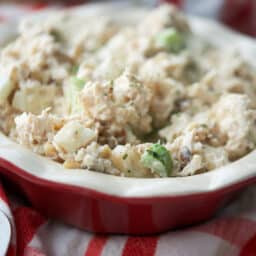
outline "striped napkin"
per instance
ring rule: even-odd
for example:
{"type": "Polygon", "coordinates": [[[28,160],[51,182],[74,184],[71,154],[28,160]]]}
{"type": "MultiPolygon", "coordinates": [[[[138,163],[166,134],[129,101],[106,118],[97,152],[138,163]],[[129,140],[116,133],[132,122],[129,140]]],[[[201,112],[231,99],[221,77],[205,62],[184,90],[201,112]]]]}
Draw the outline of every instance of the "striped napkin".
{"type": "Polygon", "coordinates": [[[1,235],[10,242],[7,256],[118,256],[194,256],[256,256],[256,186],[252,186],[246,190],[232,203],[225,208],[213,219],[200,225],[181,230],[172,231],[163,234],[143,237],[135,236],[130,237],[126,236],[109,235],[105,236],[84,232],[57,222],[46,218],[29,206],[10,195],[11,199],[9,203],[3,188],[0,183],[0,256],[4,255],[3,250],[1,253],[1,247],[4,247],[1,235]],[[9,239],[7,229],[11,227],[11,234],[9,239]],[[5,221],[1,216],[1,212],[5,217],[5,221]],[[10,225],[5,225],[7,220],[10,225]]]}
{"type": "MultiPolygon", "coordinates": [[[[4,255],[7,249],[7,256],[96,256],[100,255],[109,256],[152,256],[150,255],[169,256],[256,256],[256,186],[252,186],[246,190],[232,203],[224,209],[213,219],[200,225],[181,230],[173,231],[159,235],[143,237],[135,236],[131,237],[125,236],[101,236],[81,231],[53,220],[48,219],[35,210],[28,204],[21,201],[12,194],[6,194],[2,185],[0,183],[0,256],[4,255]]],[[[192,0],[168,0],[174,2],[186,11],[191,13],[205,15],[209,17],[222,17],[229,24],[233,25],[235,21],[224,12],[230,8],[231,1],[235,4],[247,3],[247,7],[243,6],[249,14],[248,6],[249,2],[256,2],[252,1],[248,1],[228,0],[223,3],[224,0],[204,1],[200,0],[196,1],[192,0]],[[221,5],[224,8],[220,16],[221,5]]],[[[28,13],[37,11],[42,9],[48,7],[45,3],[38,3],[31,5],[0,5],[0,23],[10,19],[15,19],[28,13]]],[[[240,26],[241,30],[246,27],[248,33],[254,34],[252,28],[249,32],[248,26],[240,26]]],[[[238,26],[244,22],[244,17],[240,15],[241,22],[235,22],[238,26]]],[[[154,5],[157,1],[149,0],[148,4],[154,5]]],[[[233,17],[238,14],[233,8],[233,17]]],[[[50,7],[57,8],[61,6],[57,4],[50,7]]]]}

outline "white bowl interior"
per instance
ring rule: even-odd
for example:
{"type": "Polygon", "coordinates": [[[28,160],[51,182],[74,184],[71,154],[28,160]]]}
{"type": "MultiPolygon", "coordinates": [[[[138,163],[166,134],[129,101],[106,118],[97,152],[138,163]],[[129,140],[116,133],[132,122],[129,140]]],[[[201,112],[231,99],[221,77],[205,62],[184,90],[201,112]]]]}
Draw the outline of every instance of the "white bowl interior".
{"type": "MultiPolygon", "coordinates": [[[[173,196],[209,192],[243,181],[256,176],[256,150],[241,159],[235,162],[210,172],[193,176],[179,178],[163,178],[145,179],[118,177],[86,170],[68,170],[62,167],[62,165],[35,154],[22,146],[18,145],[2,134],[0,132],[0,158],[5,159],[18,167],[35,176],[47,180],[92,189],[106,194],[123,197],[142,197],[173,196]]],[[[256,45],[254,40],[231,31],[212,21],[194,17],[190,17],[191,26],[194,33],[220,47],[231,42],[233,47],[237,48],[245,58],[253,64],[256,58],[256,45]]],[[[123,5],[115,4],[92,4],[78,9],[73,10],[80,15],[104,15],[112,14],[118,21],[127,23],[130,20],[137,21],[148,11],[144,9],[135,9],[130,6],[125,9],[123,5]]],[[[5,42],[16,33],[17,25],[8,23],[0,26],[1,39],[5,42]]],[[[32,17],[36,19],[44,17],[50,12],[42,12],[41,14],[32,17]]]]}

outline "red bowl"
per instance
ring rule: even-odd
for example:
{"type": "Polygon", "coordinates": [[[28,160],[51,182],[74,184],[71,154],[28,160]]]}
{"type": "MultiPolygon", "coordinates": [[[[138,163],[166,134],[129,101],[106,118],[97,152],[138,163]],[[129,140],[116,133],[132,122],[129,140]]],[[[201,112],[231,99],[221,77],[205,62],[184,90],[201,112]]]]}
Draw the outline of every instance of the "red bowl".
{"type": "Polygon", "coordinates": [[[90,189],[48,181],[36,177],[17,167],[2,158],[0,164],[4,168],[0,168],[0,172],[17,186],[20,191],[27,197],[34,207],[44,215],[61,220],[64,222],[83,229],[95,232],[104,233],[145,234],[156,233],[183,226],[199,222],[209,218],[241,189],[247,185],[256,181],[256,177],[251,178],[221,189],[212,192],[187,195],[143,198],[121,197],[113,196],[98,192],[90,189]]]}
{"type": "Polygon", "coordinates": [[[139,234],[149,234],[163,232],[175,228],[193,224],[206,220],[212,216],[237,193],[246,186],[256,181],[256,175],[239,182],[210,192],[181,195],[176,195],[144,197],[120,197],[103,193],[96,190],[54,182],[36,177],[23,170],[2,158],[1,157],[0,162],[1,167],[0,172],[25,196],[39,212],[46,216],[60,220],[68,224],[90,231],[100,233],[139,234]]]}
{"type": "MultiPolygon", "coordinates": [[[[65,170],[61,165],[35,154],[11,141],[0,133],[0,173],[22,193],[26,196],[33,206],[43,214],[85,230],[102,233],[143,234],[157,233],[179,227],[193,224],[208,219],[246,185],[256,182],[256,151],[233,163],[213,171],[193,176],[180,178],[170,178],[142,179],[118,177],[85,170],[65,170]]],[[[217,45],[230,44],[231,41],[249,61],[255,61],[256,46],[254,41],[230,31],[215,23],[200,19],[190,18],[192,28],[195,33],[217,45]]],[[[118,9],[113,5],[106,7],[106,5],[97,5],[97,8],[87,7],[78,11],[84,15],[97,9],[97,13],[114,13],[114,18],[123,20],[127,17],[129,21],[136,13],[137,9],[123,14],[123,5],[118,9]]],[[[10,33],[11,29],[6,25],[0,25],[0,34],[10,33]]],[[[141,17],[141,12],[136,16],[141,17]]]]}

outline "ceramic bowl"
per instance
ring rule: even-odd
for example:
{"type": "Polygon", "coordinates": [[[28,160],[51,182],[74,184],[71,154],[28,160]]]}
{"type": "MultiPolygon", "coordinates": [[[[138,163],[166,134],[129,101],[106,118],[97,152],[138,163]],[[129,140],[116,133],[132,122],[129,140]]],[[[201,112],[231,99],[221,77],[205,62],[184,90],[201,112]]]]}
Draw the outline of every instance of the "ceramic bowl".
{"type": "MultiPolygon", "coordinates": [[[[0,134],[0,173],[11,183],[15,185],[16,190],[25,195],[35,208],[45,215],[59,220],[82,229],[94,232],[103,233],[136,234],[148,234],[157,233],[203,221],[211,217],[237,193],[246,186],[256,182],[256,151],[252,152],[240,160],[210,172],[188,177],[144,179],[119,177],[85,170],[67,170],[57,163],[35,154],[23,147],[13,142],[2,134],[0,134]]],[[[210,41],[220,47],[231,42],[233,46],[237,48],[245,58],[253,64],[256,58],[256,45],[253,40],[230,31],[218,24],[208,20],[189,17],[191,27],[195,34],[210,41]]],[[[73,11],[83,15],[89,15],[94,14],[98,15],[109,14],[123,22],[135,22],[145,14],[147,10],[128,8],[118,5],[101,5],[90,5],[73,11]]],[[[8,23],[0,26],[0,32],[3,38],[7,38],[16,29],[16,25],[8,23]]],[[[43,17],[48,13],[43,13],[34,18],[43,17]]]]}

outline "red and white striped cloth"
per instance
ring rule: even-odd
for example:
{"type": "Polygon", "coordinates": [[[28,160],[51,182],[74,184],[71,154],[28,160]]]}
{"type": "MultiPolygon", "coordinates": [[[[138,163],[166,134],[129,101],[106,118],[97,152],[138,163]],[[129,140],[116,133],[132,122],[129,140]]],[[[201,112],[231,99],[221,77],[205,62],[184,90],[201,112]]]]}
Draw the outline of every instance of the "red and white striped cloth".
{"type": "MultiPolygon", "coordinates": [[[[251,187],[241,194],[239,198],[224,209],[213,219],[200,225],[177,231],[172,231],[159,235],[142,237],[136,236],[131,237],[125,236],[104,236],[96,235],[78,230],[69,226],[47,219],[31,208],[21,204],[12,198],[11,203],[9,204],[2,186],[0,184],[0,211],[6,215],[12,227],[12,237],[7,256],[105,256],[179,256],[256,256],[256,186],[251,187]]],[[[1,228],[0,232],[5,232],[1,228]]],[[[0,219],[0,228],[1,226],[1,217],[0,219]]]]}
{"type": "MultiPolygon", "coordinates": [[[[1,228],[4,224],[3,220],[8,221],[11,228],[11,234],[10,243],[7,256],[96,256],[100,255],[109,256],[156,256],[246,256],[256,256],[256,186],[252,186],[242,193],[239,198],[223,210],[213,219],[200,225],[177,231],[171,231],[165,234],[147,237],[107,236],[100,236],[85,232],[76,229],[46,218],[42,216],[32,208],[16,199],[12,195],[6,194],[0,182],[0,250],[4,239],[8,240],[8,234],[1,228]],[[1,242],[1,237],[4,238],[1,242]]],[[[202,4],[207,1],[196,1],[196,3],[201,3],[198,9],[193,9],[192,1],[196,7],[195,0],[169,0],[170,2],[174,2],[187,11],[217,17],[222,15],[228,24],[232,24],[232,22],[239,25],[244,22],[245,17],[240,15],[239,11],[233,12],[233,17],[236,13],[240,18],[241,22],[235,21],[225,14],[225,8],[229,8],[232,1],[234,5],[244,2],[248,5],[243,7],[249,14],[248,4],[255,3],[254,0],[225,0],[224,9],[220,15],[220,6],[224,0],[209,1],[211,8],[207,11],[206,7],[202,8],[202,4]]],[[[32,11],[36,11],[47,7],[47,5],[38,3],[33,5],[0,5],[0,21],[4,21],[22,16],[32,11]]],[[[254,34],[252,27],[248,31],[248,26],[240,25],[241,29],[251,34],[254,34]]],[[[149,0],[150,3],[153,4],[157,1],[149,0]]],[[[60,7],[60,5],[54,5],[54,9],[60,7]]]]}

